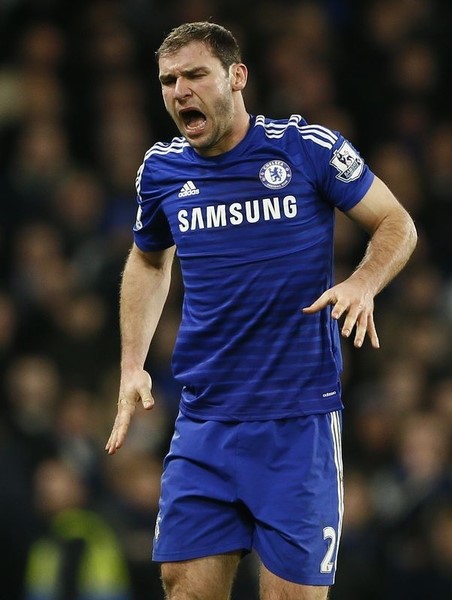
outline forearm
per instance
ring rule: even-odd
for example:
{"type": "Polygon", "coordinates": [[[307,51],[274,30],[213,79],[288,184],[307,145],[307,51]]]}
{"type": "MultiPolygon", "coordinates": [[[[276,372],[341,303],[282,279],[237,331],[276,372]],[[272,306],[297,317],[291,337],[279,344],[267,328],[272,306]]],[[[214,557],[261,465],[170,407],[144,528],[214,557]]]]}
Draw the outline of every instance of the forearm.
{"type": "Polygon", "coordinates": [[[130,253],[123,273],[120,296],[121,363],[122,371],[132,371],[138,368],[143,368],[150,344],[158,323],[168,294],[171,277],[172,251],[165,251],[162,255],[162,262],[148,260],[147,256],[134,247],[130,253]]]}
{"type": "Polygon", "coordinates": [[[371,236],[364,257],[350,278],[364,281],[373,297],[377,294],[400,272],[409,259],[416,245],[417,239],[417,233],[412,219],[403,208],[399,207],[383,219],[371,236]]]}
{"type": "Polygon", "coordinates": [[[379,178],[375,177],[373,184],[363,199],[351,210],[347,214],[370,234],[370,239],[364,257],[350,278],[352,282],[356,282],[373,297],[377,294],[397,275],[407,262],[416,245],[417,235],[414,223],[409,214],[397,200],[389,189],[379,178]]]}

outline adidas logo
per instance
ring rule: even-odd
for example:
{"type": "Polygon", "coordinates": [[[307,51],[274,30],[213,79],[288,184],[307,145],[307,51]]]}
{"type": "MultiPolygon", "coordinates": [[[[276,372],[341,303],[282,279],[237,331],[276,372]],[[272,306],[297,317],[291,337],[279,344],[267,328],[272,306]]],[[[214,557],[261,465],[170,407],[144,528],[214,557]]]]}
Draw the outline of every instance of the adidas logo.
{"type": "Polygon", "coordinates": [[[179,198],[195,195],[199,194],[200,192],[199,190],[193,182],[194,181],[188,180],[183,186],[180,191],[178,195],[179,198]]]}

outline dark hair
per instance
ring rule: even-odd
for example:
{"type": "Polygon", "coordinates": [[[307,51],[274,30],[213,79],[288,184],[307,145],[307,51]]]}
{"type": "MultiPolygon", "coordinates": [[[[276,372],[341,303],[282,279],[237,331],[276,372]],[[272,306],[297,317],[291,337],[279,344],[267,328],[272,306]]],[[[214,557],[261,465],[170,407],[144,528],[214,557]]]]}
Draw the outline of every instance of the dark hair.
{"type": "Polygon", "coordinates": [[[207,45],[210,49],[213,55],[217,57],[227,71],[232,64],[241,62],[241,52],[237,41],[231,32],[222,26],[215,23],[203,21],[205,22],[193,22],[183,24],[173,29],[165,38],[155,54],[157,61],[163,56],[172,54],[192,42],[201,42],[207,45]]]}

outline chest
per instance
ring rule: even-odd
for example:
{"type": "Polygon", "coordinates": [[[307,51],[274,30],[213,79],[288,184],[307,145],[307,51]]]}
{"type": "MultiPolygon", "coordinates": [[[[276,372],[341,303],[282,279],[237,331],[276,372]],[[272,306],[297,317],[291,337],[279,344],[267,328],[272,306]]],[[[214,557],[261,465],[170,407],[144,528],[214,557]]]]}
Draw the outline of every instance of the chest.
{"type": "Polygon", "coordinates": [[[165,179],[165,172],[161,173],[162,181],[160,187],[164,192],[161,205],[167,219],[180,256],[189,255],[217,255],[239,258],[244,255],[258,259],[263,257],[279,255],[289,249],[312,245],[315,239],[330,235],[333,215],[333,209],[323,198],[307,168],[300,160],[293,160],[287,151],[278,153],[261,150],[249,156],[208,164],[191,165],[181,162],[177,169],[172,169],[172,176],[165,179]]]}

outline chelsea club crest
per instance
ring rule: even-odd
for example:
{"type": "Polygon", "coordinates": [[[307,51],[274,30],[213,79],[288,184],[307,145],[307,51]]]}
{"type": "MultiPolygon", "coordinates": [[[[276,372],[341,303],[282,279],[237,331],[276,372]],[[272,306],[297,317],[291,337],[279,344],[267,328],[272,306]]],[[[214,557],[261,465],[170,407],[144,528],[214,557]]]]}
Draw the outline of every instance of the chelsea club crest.
{"type": "Polygon", "coordinates": [[[281,189],[288,185],[292,178],[292,172],[288,164],[280,160],[273,160],[264,164],[260,170],[259,175],[261,181],[267,188],[274,189],[281,189]]]}

